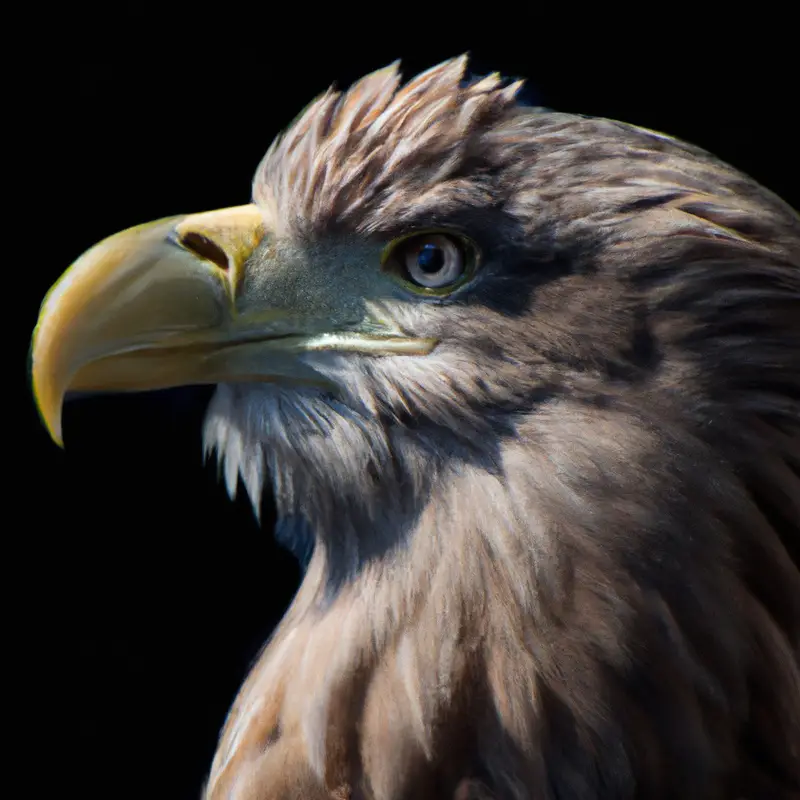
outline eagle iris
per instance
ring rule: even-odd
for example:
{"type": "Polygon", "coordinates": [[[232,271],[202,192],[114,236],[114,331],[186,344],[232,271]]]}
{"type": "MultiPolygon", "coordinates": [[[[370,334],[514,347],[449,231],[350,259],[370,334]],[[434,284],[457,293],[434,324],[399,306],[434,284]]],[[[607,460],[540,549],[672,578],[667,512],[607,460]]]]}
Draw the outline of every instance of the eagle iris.
{"type": "Polygon", "coordinates": [[[424,233],[407,238],[399,244],[399,252],[396,256],[407,280],[425,289],[443,289],[459,282],[464,276],[467,261],[459,241],[444,233],[424,233]]]}

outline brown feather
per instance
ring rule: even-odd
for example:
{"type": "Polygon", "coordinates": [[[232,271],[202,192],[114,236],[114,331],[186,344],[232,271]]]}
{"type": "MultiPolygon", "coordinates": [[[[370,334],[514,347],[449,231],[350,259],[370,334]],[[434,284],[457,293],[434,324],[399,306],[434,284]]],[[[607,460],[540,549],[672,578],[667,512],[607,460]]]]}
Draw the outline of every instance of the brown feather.
{"type": "MultiPolygon", "coordinates": [[[[478,285],[452,303],[426,307],[426,321],[443,341],[432,367],[394,374],[392,365],[361,364],[363,384],[377,409],[363,439],[368,469],[318,463],[297,441],[273,446],[284,512],[309,514],[319,543],[299,594],[241,690],[222,737],[205,796],[208,800],[286,798],[553,798],[721,800],[800,797],[800,218],[774,195],[698,148],[624,123],[523,109],[495,76],[462,87],[465,60],[456,58],[399,88],[396,65],[364,79],[346,94],[325,94],[270,148],[255,177],[253,194],[275,221],[275,235],[299,243],[353,236],[382,241],[419,226],[445,225],[469,232],[491,252],[478,285]]],[[[247,402],[231,388],[218,409],[247,402]]],[[[347,424],[331,421],[332,442],[347,424]]]]}

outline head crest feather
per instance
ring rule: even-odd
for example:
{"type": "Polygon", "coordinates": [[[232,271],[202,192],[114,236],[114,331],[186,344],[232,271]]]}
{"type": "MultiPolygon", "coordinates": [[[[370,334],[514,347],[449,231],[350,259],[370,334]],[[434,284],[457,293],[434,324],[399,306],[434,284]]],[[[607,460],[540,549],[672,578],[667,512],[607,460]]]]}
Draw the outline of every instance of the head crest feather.
{"type": "Polygon", "coordinates": [[[464,54],[425,71],[401,87],[398,61],[361,79],[344,93],[330,89],[310,104],[287,131],[272,144],[254,175],[253,199],[268,211],[280,233],[299,228],[309,233],[347,224],[362,230],[368,226],[369,212],[386,200],[387,193],[412,180],[420,186],[448,180],[471,151],[475,141],[487,127],[487,122],[515,104],[521,81],[506,85],[496,72],[470,84],[463,82],[468,58],[464,54]]]}

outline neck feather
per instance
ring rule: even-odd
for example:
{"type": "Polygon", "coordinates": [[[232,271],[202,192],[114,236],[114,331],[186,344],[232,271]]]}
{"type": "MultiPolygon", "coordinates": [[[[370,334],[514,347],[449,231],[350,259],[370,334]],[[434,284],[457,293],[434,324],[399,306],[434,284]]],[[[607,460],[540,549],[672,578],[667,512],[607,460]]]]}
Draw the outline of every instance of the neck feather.
{"type": "MultiPolygon", "coordinates": [[[[463,779],[481,780],[501,797],[582,796],[679,796],[695,800],[716,796],[723,772],[734,773],[740,733],[749,712],[748,683],[756,652],[780,674],[793,667],[786,657],[792,642],[754,597],[737,570],[732,541],[767,542],[760,556],[776,560],[775,579],[786,584],[786,596],[797,596],[798,573],[784,570],[773,532],[725,464],[710,458],[702,442],[660,420],[560,403],[522,421],[515,436],[463,457],[438,458],[421,440],[390,444],[391,459],[373,471],[323,473],[319,464],[294,473],[274,471],[279,507],[287,515],[303,511],[318,541],[296,599],[244,685],[229,717],[213,767],[206,799],[250,797],[247,786],[271,786],[273,797],[328,797],[335,791],[384,799],[451,797],[463,779]],[[696,481],[691,464],[709,464],[705,481],[696,481]],[[731,602],[743,613],[730,615],[731,602]]],[[[772,704],[794,704],[796,712],[774,716],[800,720],[800,673],[783,680],[782,698],[763,687],[757,700],[768,715],[772,704]]]]}

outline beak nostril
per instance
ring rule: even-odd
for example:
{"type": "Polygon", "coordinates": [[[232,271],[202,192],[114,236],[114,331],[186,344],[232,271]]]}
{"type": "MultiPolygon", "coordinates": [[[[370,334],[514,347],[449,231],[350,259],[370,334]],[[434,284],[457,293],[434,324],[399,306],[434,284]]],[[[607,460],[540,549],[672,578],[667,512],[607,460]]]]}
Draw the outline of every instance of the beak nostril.
{"type": "Polygon", "coordinates": [[[180,242],[183,247],[193,252],[202,258],[212,262],[225,272],[229,269],[229,260],[227,255],[223,249],[213,241],[207,237],[199,233],[190,231],[180,236],[180,242]]]}

